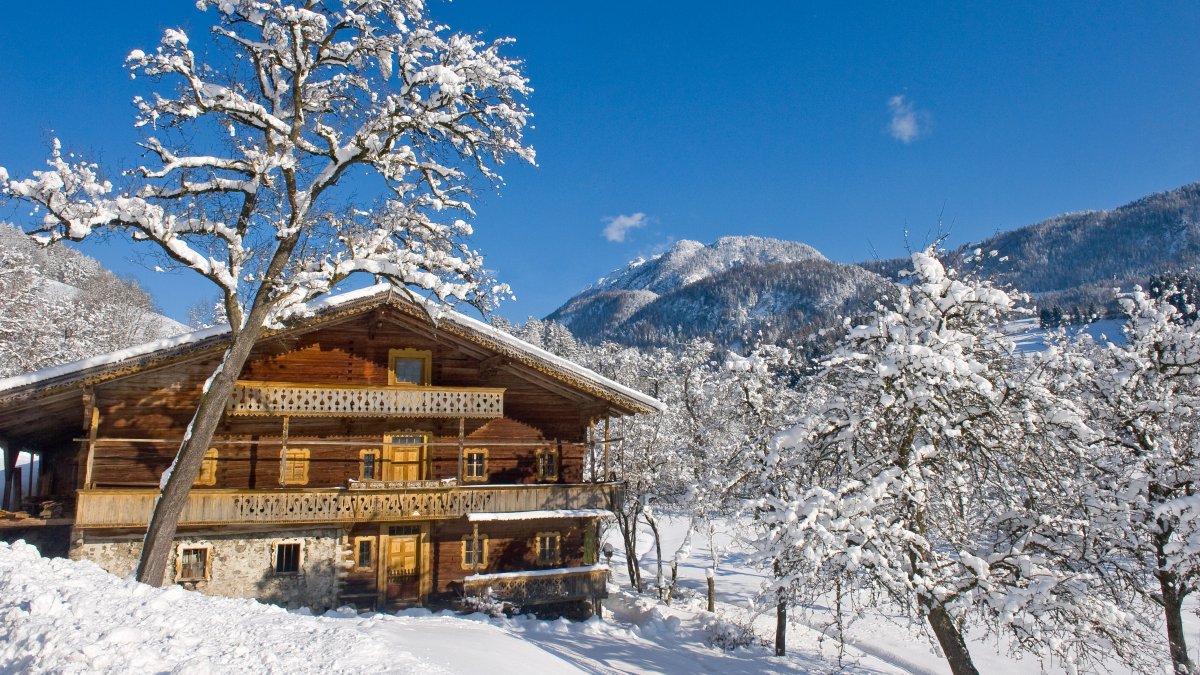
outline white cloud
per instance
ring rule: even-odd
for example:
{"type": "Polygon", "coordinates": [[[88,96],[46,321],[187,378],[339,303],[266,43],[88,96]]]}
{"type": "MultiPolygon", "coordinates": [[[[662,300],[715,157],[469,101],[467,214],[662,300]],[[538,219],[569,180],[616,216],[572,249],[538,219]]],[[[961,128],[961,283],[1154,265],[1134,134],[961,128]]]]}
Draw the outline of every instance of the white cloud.
{"type": "Polygon", "coordinates": [[[891,117],[888,127],[889,134],[895,139],[906,144],[910,144],[928,133],[928,115],[923,111],[917,110],[911,101],[907,100],[904,95],[895,95],[888,100],[888,107],[891,117]]]}
{"type": "Polygon", "coordinates": [[[620,243],[624,241],[629,230],[636,228],[644,227],[648,222],[646,214],[642,212],[638,212],[627,215],[622,214],[615,217],[607,217],[603,219],[606,224],[603,230],[603,234],[608,241],[620,243]]]}

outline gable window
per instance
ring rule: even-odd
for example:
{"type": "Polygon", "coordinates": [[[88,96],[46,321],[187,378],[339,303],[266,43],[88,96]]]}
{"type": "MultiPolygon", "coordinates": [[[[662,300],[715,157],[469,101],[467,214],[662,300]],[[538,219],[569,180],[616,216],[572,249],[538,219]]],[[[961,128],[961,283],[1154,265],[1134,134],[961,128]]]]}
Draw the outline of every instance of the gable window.
{"type": "Polygon", "coordinates": [[[430,381],[432,353],[428,350],[406,349],[390,349],[389,354],[389,371],[388,380],[390,385],[429,385],[430,381]]]}
{"type": "Polygon", "coordinates": [[[180,546],[176,562],[176,582],[203,581],[209,579],[211,546],[180,546]]]}
{"type": "Polygon", "coordinates": [[[558,457],[555,448],[540,448],[535,451],[536,471],[538,480],[547,481],[554,481],[558,480],[558,457]]]}
{"type": "Polygon", "coordinates": [[[360,480],[380,480],[381,476],[379,464],[379,451],[372,449],[365,449],[360,451],[360,480]]]}
{"type": "Polygon", "coordinates": [[[309,479],[308,474],[309,469],[310,453],[309,449],[288,449],[281,452],[281,473],[280,482],[284,485],[306,485],[309,479]]]}
{"type": "Polygon", "coordinates": [[[543,565],[556,565],[561,563],[561,534],[558,532],[540,532],[536,534],[535,544],[537,563],[543,565]]]}
{"type": "Polygon", "coordinates": [[[355,568],[358,570],[368,570],[373,569],[374,565],[375,551],[375,539],[372,537],[360,537],[355,539],[355,568]]]}
{"type": "Polygon", "coordinates": [[[216,477],[218,450],[214,447],[206,451],[198,474],[194,484],[198,486],[208,486],[215,485],[216,481],[216,477]]]}
{"type": "Polygon", "coordinates": [[[282,575],[293,574],[298,574],[300,570],[301,558],[301,544],[298,542],[284,542],[275,544],[274,557],[274,573],[282,575]]]}
{"type": "Polygon", "coordinates": [[[487,567],[487,543],[488,537],[485,535],[475,535],[469,534],[462,537],[462,568],[467,569],[475,570],[487,567]]]}
{"type": "Polygon", "coordinates": [[[463,467],[463,478],[464,482],[483,482],[487,480],[487,449],[479,448],[464,448],[463,467]]]}

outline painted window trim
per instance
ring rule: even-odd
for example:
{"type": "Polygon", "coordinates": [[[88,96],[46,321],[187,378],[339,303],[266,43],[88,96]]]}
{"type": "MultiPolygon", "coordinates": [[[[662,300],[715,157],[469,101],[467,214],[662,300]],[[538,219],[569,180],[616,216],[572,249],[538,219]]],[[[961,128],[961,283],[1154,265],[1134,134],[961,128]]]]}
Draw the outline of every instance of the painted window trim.
{"type": "Polygon", "coordinates": [[[463,447],[463,482],[483,483],[488,481],[488,449],[475,447],[463,447]],[[478,476],[470,475],[469,470],[470,464],[467,459],[473,454],[478,454],[482,455],[482,475],[478,476]]]}
{"type": "Polygon", "coordinates": [[[489,561],[488,548],[488,535],[482,534],[478,535],[481,551],[481,562],[476,566],[467,562],[468,545],[474,538],[473,533],[462,536],[461,556],[460,557],[461,566],[465,570],[485,569],[488,565],[489,561]]]}
{"type": "Polygon", "coordinates": [[[560,472],[560,460],[556,448],[550,447],[543,447],[535,450],[535,470],[538,480],[543,481],[558,481],[560,472]],[[542,457],[549,456],[553,462],[553,473],[548,474],[543,472],[542,457]]]}
{"type": "Polygon", "coordinates": [[[370,448],[361,449],[359,455],[360,459],[359,464],[359,480],[372,480],[377,481],[382,479],[380,474],[382,468],[381,459],[382,453],[381,449],[370,448]],[[374,457],[373,464],[374,476],[368,477],[365,474],[366,463],[364,458],[369,455],[374,457]]]}
{"type": "Polygon", "coordinates": [[[537,564],[548,565],[557,565],[561,564],[562,558],[562,536],[560,531],[545,531],[543,532],[537,532],[535,536],[535,546],[536,560],[537,564]],[[553,538],[556,543],[554,548],[555,556],[554,560],[543,560],[542,542],[543,538],[553,538]]]}
{"type": "Polygon", "coordinates": [[[216,484],[217,472],[217,465],[219,452],[217,448],[211,448],[206,451],[200,467],[200,470],[194,483],[195,486],[212,486],[216,484]]]}
{"type": "Polygon", "coordinates": [[[352,538],[353,544],[354,566],[355,571],[370,571],[375,569],[377,559],[377,539],[373,536],[361,536],[352,538]],[[362,566],[361,553],[361,544],[364,542],[368,543],[370,548],[370,565],[362,566]]]}
{"type": "Polygon", "coordinates": [[[288,448],[285,450],[281,449],[280,456],[280,484],[285,485],[307,485],[309,481],[309,468],[311,457],[310,449],[303,448],[288,448]],[[300,473],[299,478],[292,478],[291,474],[298,465],[300,473]],[[286,468],[287,474],[283,474],[286,468]],[[286,463],[284,460],[286,452],[286,463]]]}
{"type": "Polygon", "coordinates": [[[431,382],[432,351],[412,348],[393,348],[388,350],[388,385],[393,386],[429,386],[431,382]],[[397,382],[395,375],[395,362],[399,359],[419,359],[423,360],[421,382],[416,384],[405,382],[397,382]]]}
{"type": "Polygon", "coordinates": [[[286,539],[272,542],[270,567],[272,576],[299,576],[303,574],[304,552],[304,545],[302,540],[296,539],[286,539]],[[279,559],[279,550],[281,546],[293,546],[297,547],[296,571],[279,571],[278,567],[279,559]]]}
{"type": "Polygon", "coordinates": [[[204,581],[208,581],[211,579],[213,563],[211,544],[197,544],[181,543],[177,545],[175,564],[175,582],[180,583],[204,581]],[[190,550],[197,550],[200,549],[205,550],[204,575],[197,577],[183,577],[182,574],[184,552],[190,550]]]}

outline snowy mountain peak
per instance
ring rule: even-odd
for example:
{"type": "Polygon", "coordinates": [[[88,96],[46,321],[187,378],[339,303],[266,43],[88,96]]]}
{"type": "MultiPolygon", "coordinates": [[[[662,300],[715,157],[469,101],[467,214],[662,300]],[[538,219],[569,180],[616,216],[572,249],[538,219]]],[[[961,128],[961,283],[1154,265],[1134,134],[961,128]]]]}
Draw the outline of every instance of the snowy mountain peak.
{"type": "Polygon", "coordinates": [[[879,277],[859,269],[834,264],[808,244],[754,236],[727,236],[707,245],[691,240],[680,240],[663,253],[650,259],[638,258],[581,292],[546,318],[562,323],[584,340],[614,339],[648,344],[674,333],[728,340],[765,323],[778,324],[778,331],[816,313],[835,314],[866,291],[884,282],[879,277]]]}
{"type": "Polygon", "coordinates": [[[612,273],[587,290],[596,292],[614,290],[645,291],[660,294],[706,279],[740,266],[782,263],[816,259],[825,260],[824,256],[807,244],[754,236],[725,236],[708,245],[692,240],[680,240],[663,253],[648,259],[639,257],[630,262],[623,270],[612,273]]]}

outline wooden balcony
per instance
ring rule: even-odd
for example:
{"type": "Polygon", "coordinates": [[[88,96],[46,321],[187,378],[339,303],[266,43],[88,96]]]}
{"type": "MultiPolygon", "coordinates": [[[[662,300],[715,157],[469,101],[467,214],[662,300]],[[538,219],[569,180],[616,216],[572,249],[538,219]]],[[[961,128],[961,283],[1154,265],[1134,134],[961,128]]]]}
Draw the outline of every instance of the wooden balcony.
{"type": "Polygon", "coordinates": [[[227,406],[227,414],[237,416],[354,417],[456,417],[491,419],[504,417],[504,389],[460,387],[427,387],[327,385],[269,382],[241,381],[235,387],[227,406]]]}
{"type": "MultiPolygon", "coordinates": [[[[180,519],[180,526],[262,524],[310,524],[459,518],[472,513],[502,513],[549,510],[608,509],[610,495],[619,497],[620,483],[565,485],[503,485],[375,490],[357,488],[252,490],[197,489],[192,491],[180,519]]],[[[148,524],[158,491],[151,489],[94,489],[79,491],[76,526],[82,528],[141,528],[148,524]]]]}
{"type": "Polygon", "coordinates": [[[608,598],[606,585],[608,568],[602,565],[593,566],[524,572],[474,575],[464,578],[464,591],[467,595],[480,596],[489,595],[495,599],[521,606],[608,598]]]}

